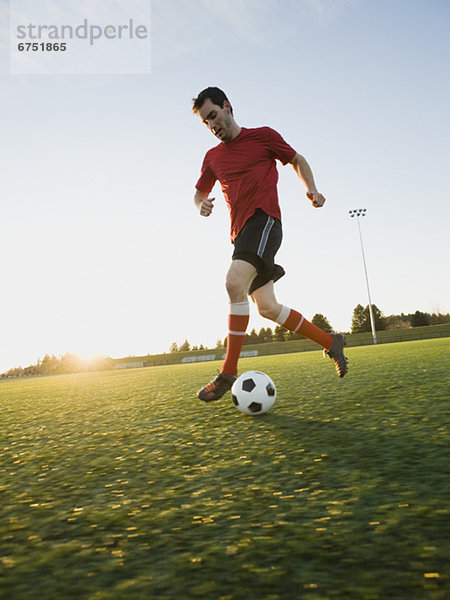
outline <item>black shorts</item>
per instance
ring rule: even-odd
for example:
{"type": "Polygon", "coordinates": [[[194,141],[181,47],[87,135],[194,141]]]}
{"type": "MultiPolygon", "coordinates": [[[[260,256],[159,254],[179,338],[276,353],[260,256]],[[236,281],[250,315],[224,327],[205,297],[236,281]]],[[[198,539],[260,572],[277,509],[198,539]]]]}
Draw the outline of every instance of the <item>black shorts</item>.
{"type": "Polygon", "coordinates": [[[277,219],[268,215],[260,209],[257,209],[253,216],[249,218],[242,229],[234,240],[235,249],[232,258],[234,260],[239,259],[247,262],[253,265],[257,269],[257,274],[250,287],[249,294],[263,286],[270,281],[276,281],[282,277],[285,273],[284,269],[279,265],[275,264],[274,259],[282,240],[282,227],[281,222],[277,219]]]}

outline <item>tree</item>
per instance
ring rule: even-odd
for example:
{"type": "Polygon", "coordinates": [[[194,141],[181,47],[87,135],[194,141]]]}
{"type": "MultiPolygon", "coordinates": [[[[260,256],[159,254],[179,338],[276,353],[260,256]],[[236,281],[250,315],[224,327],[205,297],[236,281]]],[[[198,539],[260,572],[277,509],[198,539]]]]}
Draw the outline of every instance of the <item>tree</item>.
{"type": "Polygon", "coordinates": [[[418,310],[411,316],[411,323],[412,327],[428,326],[430,323],[430,316],[427,314],[418,310]]]}
{"type": "MultiPolygon", "coordinates": [[[[381,331],[386,329],[386,319],[383,314],[381,310],[374,304],[372,304],[372,310],[374,318],[376,331],[381,331]]],[[[370,317],[369,306],[367,306],[365,310],[366,316],[370,325],[370,317]]]]}
{"type": "Polygon", "coordinates": [[[190,351],[191,346],[187,339],[184,342],[178,349],[179,352],[186,352],[190,351]]]}
{"type": "Polygon", "coordinates": [[[286,331],[285,334],[285,340],[288,341],[304,339],[306,339],[305,336],[302,335],[295,332],[290,331],[286,331]]]}
{"type": "Polygon", "coordinates": [[[56,373],[57,369],[58,360],[53,354],[51,357],[47,354],[46,354],[43,359],[41,363],[41,367],[43,375],[44,374],[52,374],[56,373]]]}
{"type": "Polygon", "coordinates": [[[390,315],[385,318],[386,325],[386,329],[392,330],[395,329],[406,329],[411,327],[411,323],[409,317],[403,313],[399,315],[390,315]]]}
{"type": "Polygon", "coordinates": [[[285,337],[286,331],[282,326],[278,325],[274,328],[273,341],[281,342],[279,341],[285,341],[285,337]]]}
{"type": "Polygon", "coordinates": [[[447,314],[443,314],[438,310],[435,312],[431,313],[430,318],[430,324],[432,325],[449,323],[450,321],[450,315],[448,312],[447,314]]]}
{"type": "Polygon", "coordinates": [[[267,326],[266,330],[265,339],[265,343],[269,343],[273,342],[273,332],[271,328],[267,326]]]}
{"type": "Polygon", "coordinates": [[[259,339],[255,329],[253,328],[248,336],[248,344],[255,344],[259,343],[259,339]]]}
{"type": "Polygon", "coordinates": [[[368,331],[370,331],[370,324],[368,329],[366,319],[364,308],[360,303],[354,309],[353,313],[351,329],[351,333],[358,333],[368,331]]]}
{"type": "Polygon", "coordinates": [[[328,333],[331,333],[333,330],[327,318],[323,315],[319,313],[318,313],[314,315],[312,319],[312,323],[319,328],[328,333]]]}
{"type": "MultiPolygon", "coordinates": [[[[368,305],[364,308],[360,303],[355,308],[353,312],[351,331],[352,333],[371,332],[371,327],[370,311],[368,305]]],[[[376,332],[386,329],[386,320],[381,311],[375,304],[372,304],[372,310],[374,318],[376,332]]]]}
{"type": "Polygon", "coordinates": [[[68,373],[75,372],[79,371],[82,367],[80,358],[76,355],[71,353],[67,353],[61,357],[60,362],[60,371],[64,373],[68,373]]]}
{"type": "Polygon", "coordinates": [[[177,342],[173,342],[170,347],[170,352],[173,353],[178,352],[178,347],[177,342]]]}
{"type": "Polygon", "coordinates": [[[263,327],[259,330],[258,335],[258,342],[256,343],[264,343],[265,339],[265,328],[263,327]]]}
{"type": "Polygon", "coordinates": [[[268,343],[273,341],[273,334],[271,329],[269,328],[261,328],[258,334],[257,335],[257,343],[268,343]]]}

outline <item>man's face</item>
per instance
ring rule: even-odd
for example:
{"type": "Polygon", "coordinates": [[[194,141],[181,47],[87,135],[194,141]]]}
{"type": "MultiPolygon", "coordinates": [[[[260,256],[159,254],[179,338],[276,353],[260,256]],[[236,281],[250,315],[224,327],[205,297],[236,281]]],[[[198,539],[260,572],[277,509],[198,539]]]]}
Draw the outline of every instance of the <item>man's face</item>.
{"type": "Polygon", "coordinates": [[[199,110],[199,115],[203,122],[208,128],[220,141],[225,142],[232,140],[232,131],[233,119],[229,103],[225,100],[223,108],[213,103],[210,98],[207,98],[199,110]]]}

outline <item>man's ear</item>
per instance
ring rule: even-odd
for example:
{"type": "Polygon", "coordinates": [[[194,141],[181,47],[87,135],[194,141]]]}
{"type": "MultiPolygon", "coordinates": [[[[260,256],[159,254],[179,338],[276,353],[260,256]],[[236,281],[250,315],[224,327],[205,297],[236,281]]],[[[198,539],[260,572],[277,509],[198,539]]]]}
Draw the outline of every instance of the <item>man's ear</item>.
{"type": "Polygon", "coordinates": [[[223,108],[225,109],[227,113],[231,115],[231,113],[232,115],[231,106],[229,102],[230,101],[224,100],[223,104],[223,108]]]}

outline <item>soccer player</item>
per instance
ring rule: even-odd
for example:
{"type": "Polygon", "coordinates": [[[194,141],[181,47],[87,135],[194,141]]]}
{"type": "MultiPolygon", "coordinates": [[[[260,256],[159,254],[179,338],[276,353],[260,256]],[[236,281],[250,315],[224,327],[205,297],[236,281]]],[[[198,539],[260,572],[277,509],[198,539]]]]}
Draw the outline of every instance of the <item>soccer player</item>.
{"type": "Polygon", "coordinates": [[[256,304],[259,314],[273,321],[288,330],[302,335],[314,341],[324,348],[324,355],[331,357],[340,378],[347,374],[347,359],[344,354],[345,337],[341,334],[329,334],[309,322],[297,311],[279,303],[274,292],[274,283],[284,275],[284,269],[275,263],[274,259],[282,240],[281,216],[277,192],[278,173],[275,160],[291,165],[306,189],[306,195],[315,208],[323,207],[326,198],[317,190],[311,168],[305,159],[286,143],[279,133],[269,127],[249,128],[240,127],[234,119],[232,106],[224,92],[217,87],[207,87],[193,101],[193,111],[221,142],[206,153],[196,187],[194,202],[201,216],[210,217],[216,199],[208,197],[215,183],[219,181],[230,212],[231,224],[231,240],[234,245],[231,265],[226,276],[226,288],[230,303],[226,357],[219,374],[198,392],[198,397],[206,402],[220,399],[231,387],[237,376],[237,366],[249,319],[249,295],[256,304]]]}

